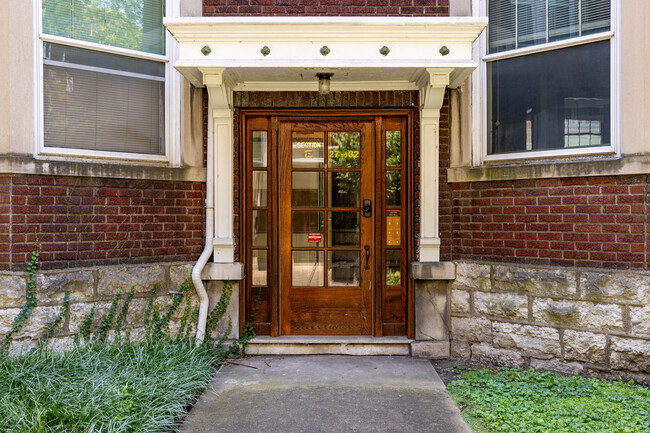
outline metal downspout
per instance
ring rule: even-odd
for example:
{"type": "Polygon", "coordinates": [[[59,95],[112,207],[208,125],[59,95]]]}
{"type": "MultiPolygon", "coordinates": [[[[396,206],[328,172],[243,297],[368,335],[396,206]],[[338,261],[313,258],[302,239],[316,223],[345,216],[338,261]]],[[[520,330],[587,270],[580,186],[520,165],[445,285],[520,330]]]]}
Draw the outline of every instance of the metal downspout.
{"type": "Polygon", "coordinates": [[[196,336],[196,344],[203,343],[207,319],[209,303],[209,299],[204,285],[201,276],[203,269],[212,255],[214,248],[213,240],[214,236],[214,186],[213,182],[214,176],[214,172],[213,153],[212,146],[208,145],[207,154],[206,193],[206,223],[205,246],[203,252],[194,266],[192,272],[192,280],[199,299],[199,311],[196,336]]]}

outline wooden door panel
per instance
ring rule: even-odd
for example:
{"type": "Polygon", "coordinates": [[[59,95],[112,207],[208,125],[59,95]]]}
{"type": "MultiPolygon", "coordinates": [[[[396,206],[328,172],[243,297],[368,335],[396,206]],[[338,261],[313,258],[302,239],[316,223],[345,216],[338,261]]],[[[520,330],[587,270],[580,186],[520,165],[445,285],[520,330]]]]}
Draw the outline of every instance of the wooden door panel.
{"type": "Polygon", "coordinates": [[[371,334],[374,249],[373,217],[362,214],[363,200],[374,200],[372,123],[367,121],[345,121],[341,122],[283,122],[280,126],[280,172],[284,174],[279,179],[280,218],[281,302],[281,329],[283,334],[371,334]],[[319,222],[311,225],[313,233],[305,233],[305,213],[319,214],[311,219],[319,222]],[[355,218],[336,218],[342,212],[357,213],[355,218]],[[336,224],[351,224],[355,227],[341,227],[336,224]],[[298,220],[302,221],[301,226],[292,226],[298,220]],[[312,286],[307,288],[298,286],[303,284],[312,286]]]}

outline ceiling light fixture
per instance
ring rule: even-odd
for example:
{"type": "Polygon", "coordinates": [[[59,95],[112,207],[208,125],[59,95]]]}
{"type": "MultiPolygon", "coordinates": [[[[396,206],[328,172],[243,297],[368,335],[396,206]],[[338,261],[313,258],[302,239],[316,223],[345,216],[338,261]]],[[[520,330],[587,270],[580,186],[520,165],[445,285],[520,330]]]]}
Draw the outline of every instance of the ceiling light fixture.
{"type": "Polygon", "coordinates": [[[331,73],[319,73],[315,75],[318,77],[318,88],[319,94],[325,95],[330,93],[330,78],[335,74],[331,73]]]}

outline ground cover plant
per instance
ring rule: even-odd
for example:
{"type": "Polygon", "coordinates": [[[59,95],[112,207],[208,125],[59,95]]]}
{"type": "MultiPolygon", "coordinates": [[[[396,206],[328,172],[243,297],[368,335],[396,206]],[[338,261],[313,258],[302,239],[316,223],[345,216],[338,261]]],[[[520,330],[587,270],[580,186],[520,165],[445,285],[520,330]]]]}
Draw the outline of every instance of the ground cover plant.
{"type": "Polygon", "coordinates": [[[447,387],[452,397],[461,408],[463,416],[476,433],[606,433],[633,433],[650,432],[650,389],[639,385],[578,377],[562,377],[554,373],[504,367],[500,369],[480,369],[463,371],[459,380],[452,381],[447,387]]]}
{"type": "MultiPolygon", "coordinates": [[[[0,431],[9,433],[38,432],[126,432],[141,433],[176,431],[188,409],[213,376],[216,367],[228,359],[241,355],[246,345],[255,335],[252,322],[244,326],[241,337],[228,346],[224,344],[233,327],[229,319],[225,332],[214,345],[207,337],[199,346],[195,343],[198,308],[191,300],[191,278],[186,278],[165,309],[155,302],[156,286],[151,289],[144,317],[135,320],[144,324],[144,336],[137,341],[131,338],[131,328],[125,329],[125,320],[136,289],[116,293],[110,306],[101,316],[95,317],[95,305],[82,321],[68,351],[54,350],[47,346],[68,314],[70,294],[66,293],[60,311],[55,320],[47,324],[35,347],[27,352],[11,354],[12,342],[21,329],[30,325],[29,319],[37,301],[37,288],[38,243],[28,264],[29,279],[26,304],[12,322],[11,329],[0,341],[0,431]],[[176,327],[169,324],[179,307],[181,312],[176,327]]],[[[232,292],[232,284],[225,282],[220,300],[208,316],[205,335],[211,335],[226,312],[232,292]]]]}

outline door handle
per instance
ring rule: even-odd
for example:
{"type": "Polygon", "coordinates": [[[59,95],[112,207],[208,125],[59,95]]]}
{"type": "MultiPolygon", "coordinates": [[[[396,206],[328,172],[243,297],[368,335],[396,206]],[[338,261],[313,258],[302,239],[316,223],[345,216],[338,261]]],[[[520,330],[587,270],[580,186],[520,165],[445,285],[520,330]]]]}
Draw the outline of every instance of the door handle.
{"type": "Polygon", "coordinates": [[[364,249],[366,253],[366,263],[364,269],[366,269],[366,270],[370,268],[369,264],[370,252],[370,246],[368,245],[364,245],[364,249]]]}
{"type": "Polygon", "coordinates": [[[369,199],[364,199],[363,202],[363,216],[366,217],[371,217],[372,213],[372,207],[371,200],[369,199]]]}

